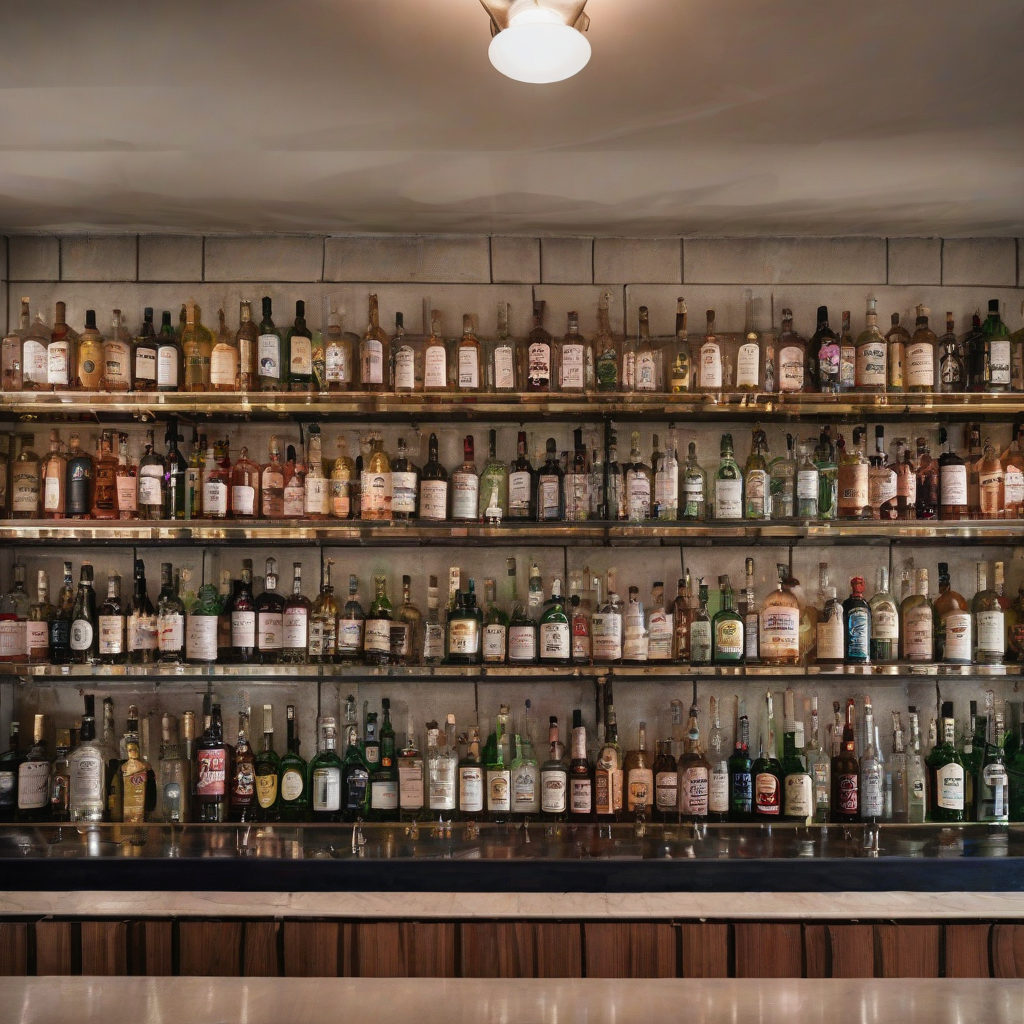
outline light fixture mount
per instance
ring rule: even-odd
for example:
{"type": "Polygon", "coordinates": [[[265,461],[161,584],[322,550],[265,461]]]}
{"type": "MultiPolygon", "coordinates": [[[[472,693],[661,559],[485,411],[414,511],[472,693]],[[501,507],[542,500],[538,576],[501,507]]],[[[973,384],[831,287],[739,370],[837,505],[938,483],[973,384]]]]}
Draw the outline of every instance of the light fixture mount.
{"type": "Polygon", "coordinates": [[[589,17],[583,12],[587,0],[479,0],[490,17],[492,38],[488,53],[492,65],[501,73],[515,80],[535,84],[557,82],[573,76],[585,67],[591,56],[591,47],[583,33],[589,28],[589,17]]]}

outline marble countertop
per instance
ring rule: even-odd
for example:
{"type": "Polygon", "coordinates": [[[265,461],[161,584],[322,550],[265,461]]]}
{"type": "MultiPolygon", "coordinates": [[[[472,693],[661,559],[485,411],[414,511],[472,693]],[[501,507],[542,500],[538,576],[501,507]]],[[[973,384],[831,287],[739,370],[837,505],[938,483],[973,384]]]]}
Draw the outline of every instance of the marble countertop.
{"type": "Polygon", "coordinates": [[[736,1020],[773,1024],[880,1024],[899,1020],[946,1024],[985,1020],[986,1024],[1018,1024],[1024,1017],[1024,986],[1018,981],[930,979],[740,980],[609,980],[387,979],[283,979],[133,977],[0,978],[0,1006],[6,1007],[4,1018],[26,1024],[106,1024],[122,1017],[127,1006],[133,1020],[178,1024],[218,1024],[227,1020],[256,1024],[323,1024],[323,1020],[364,1020],[370,1005],[374,1016],[384,1020],[408,1018],[411,1010],[419,1024],[552,1024],[582,1020],[590,1024],[648,1024],[652,1021],[678,1019],[684,1006],[686,1018],[704,1024],[733,1024],[736,1020]]]}

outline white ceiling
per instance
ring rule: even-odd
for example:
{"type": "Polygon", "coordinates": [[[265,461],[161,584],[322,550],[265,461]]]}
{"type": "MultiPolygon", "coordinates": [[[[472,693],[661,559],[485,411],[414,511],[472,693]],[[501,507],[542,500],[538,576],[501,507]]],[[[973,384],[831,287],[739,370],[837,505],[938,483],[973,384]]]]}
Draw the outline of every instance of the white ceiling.
{"type": "Polygon", "coordinates": [[[11,230],[379,231],[532,232],[660,235],[686,233],[1024,234],[1024,0],[590,0],[592,62],[577,78],[551,86],[528,86],[503,79],[487,62],[488,20],[477,0],[93,0],[4,0],[0,80],[0,228],[11,230]]]}

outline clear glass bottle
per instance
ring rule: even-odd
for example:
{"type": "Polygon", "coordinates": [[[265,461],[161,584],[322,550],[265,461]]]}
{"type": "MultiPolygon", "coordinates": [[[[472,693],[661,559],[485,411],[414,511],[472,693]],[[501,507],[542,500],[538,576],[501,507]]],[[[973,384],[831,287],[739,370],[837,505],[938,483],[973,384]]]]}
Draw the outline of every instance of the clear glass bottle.
{"type": "Polygon", "coordinates": [[[511,393],[519,390],[517,346],[511,335],[510,326],[510,304],[504,301],[497,304],[497,328],[495,337],[488,347],[486,373],[487,389],[500,393],[511,393]]]}
{"type": "Polygon", "coordinates": [[[609,315],[611,295],[606,291],[601,293],[598,303],[598,329],[592,341],[592,347],[595,354],[596,369],[595,373],[597,390],[604,393],[621,391],[620,364],[620,347],[611,329],[609,315]]]}
{"type": "Polygon", "coordinates": [[[679,517],[679,466],[675,422],[669,422],[666,449],[659,461],[654,476],[652,517],[664,521],[676,521],[679,517]]]}
{"type": "Polygon", "coordinates": [[[533,309],[534,325],[527,339],[525,354],[526,367],[525,382],[526,391],[532,393],[545,393],[550,390],[552,371],[552,337],[543,327],[545,300],[535,300],[533,309]]]}
{"type": "MultiPolygon", "coordinates": [[[[630,461],[625,467],[626,497],[628,517],[631,522],[642,522],[651,519],[652,469],[642,461],[640,450],[640,435],[638,431],[632,431],[631,438],[630,461]]],[[[657,446],[657,438],[655,434],[655,449],[657,446]]]]}
{"type": "Polygon", "coordinates": [[[505,462],[496,457],[496,430],[492,428],[489,432],[489,451],[488,460],[479,478],[478,497],[478,520],[489,525],[500,525],[506,514],[509,502],[508,491],[509,473],[505,462]]]}
{"type": "Polygon", "coordinates": [[[682,493],[683,501],[681,518],[690,521],[704,521],[707,517],[707,483],[706,474],[697,461],[696,441],[689,441],[687,458],[682,470],[682,493]]]}
{"type": "Polygon", "coordinates": [[[906,349],[911,340],[909,332],[900,325],[900,313],[892,313],[891,318],[891,327],[885,336],[887,347],[887,364],[888,382],[887,391],[901,394],[905,389],[905,357],[906,349]]]}
{"type": "Polygon", "coordinates": [[[869,298],[865,315],[865,328],[857,338],[855,345],[855,391],[867,393],[884,393],[886,389],[888,345],[885,338],[878,329],[876,299],[869,298]]]}
{"type": "Polygon", "coordinates": [[[431,325],[430,334],[425,343],[424,352],[424,391],[430,393],[442,393],[448,391],[448,346],[442,335],[442,313],[438,310],[431,310],[431,325]]]}
{"type": "Polygon", "coordinates": [[[680,296],[677,301],[675,336],[671,351],[672,362],[669,370],[668,391],[675,394],[688,393],[691,389],[691,362],[687,323],[688,312],[684,298],[680,296]]]}
{"type": "MultiPolygon", "coordinates": [[[[409,457],[405,437],[400,437],[398,441],[396,458],[391,461],[391,513],[394,520],[412,520],[419,517],[420,470],[409,457]]],[[[307,488],[309,478],[307,474],[307,488]]]]}
{"type": "Polygon", "coordinates": [[[638,314],[638,327],[634,373],[634,391],[646,393],[661,391],[660,353],[650,336],[648,307],[640,306],[638,314]]]}
{"type": "Polygon", "coordinates": [[[698,389],[705,393],[716,393],[721,391],[723,386],[723,361],[721,345],[715,333],[715,313],[714,309],[707,309],[706,314],[707,320],[706,331],[700,347],[700,358],[698,380],[698,389]]]}
{"type": "Polygon", "coordinates": [[[69,802],[70,820],[74,822],[99,822],[103,820],[106,806],[106,768],[103,744],[96,736],[95,703],[94,695],[87,693],[84,697],[84,711],[78,743],[69,755],[69,802]]]}
{"type": "Polygon", "coordinates": [[[954,315],[952,311],[946,311],[946,332],[937,341],[939,370],[938,381],[938,391],[945,393],[959,393],[966,390],[966,370],[961,343],[956,334],[954,315]]]}
{"type": "Polygon", "coordinates": [[[996,590],[988,586],[987,563],[980,561],[977,565],[977,591],[971,603],[974,631],[974,661],[978,664],[1002,664],[1005,658],[1005,612],[996,590]]]}
{"type": "Polygon", "coordinates": [[[778,587],[766,596],[760,611],[760,630],[759,655],[762,662],[769,665],[796,665],[800,663],[800,648],[801,614],[799,601],[795,594],[783,585],[787,575],[786,564],[778,564],[778,587]]]}
{"type": "Polygon", "coordinates": [[[66,304],[62,301],[57,301],[55,309],[55,320],[46,352],[47,362],[47,382],[50,389],[56,392],[69,390],[75,385],[77,377],[78,347],[78,333],[66,323],[66,304]]]}
{"type": "Polygon", "coordinates": [[[793,328],[793,313],[789,308],[782,309],[781,331],[779,339],[779,392],[784,393],[797,393],[804,391],[807,359],[807,343],[793,328]]]}
{"type": "Polygon", "coordinates": [[[698,581],[698,598],[697,607],[690,621],[690,652],[689,663],[694,666],[711,664],[712,658],[712,625],[711,618],[708,612],[708,587],[701,577],[698,581]]]}
{"type": "Polygon", "coordinates": [[[186,303],[186,325],[181,337],[181,344],[184,361],[184,382],[182,390],[192,392],[205,392],[210,390],[210,364],[214,341],[212,333],[202,324],[200,307],[192,300],[186,303]]]}
{"type": "Polygon", "coordinates": [[[928,594],[928,570],[924,568],[915,569],[914,592],[902,602],[900,611],[902,644],[902,657],[907,661],[928,662],[934,661],[935,647],[936,613],[928,594]]]}
{"type": "Polygon", "coordinates": [[[766,445],[766,436],[759,426],[752,431],[751,450],[744,468],[743,491],[744,497],[743,518],[755,520],[770,520],[772,511],[771,488],[767,462],[764,456],[766,445]]]}
{"type": "Polygon", "coordinates": [[[889,591],[889,569],[881,565],[876,571],[876,592],[869,601],[870,621],[870,660],[875,663],[887,663],[897,660],[899,648],[899,607],[889,591]]]}
{"type": "Polygon", "coordinates": [[[458,390],[463,393],[475,393],[481,390],[484,377],[482,367],[483,360],[482,347],[476,334],[474,314],[463,314],[463,333],[457,345],[456,358],[458,390]]]}
{"type": "MultiPolygon", "coordinates": [[[[41,498],[41,463],[38,455],[34,450],[34,434],[24,434],[19,436],[18,453],[10,468],[10,506],[13,519],[36,519],[40,518],[41,498]]],[[[87,504],[84,517],[88,516],[90,508],[87,504]]]]}

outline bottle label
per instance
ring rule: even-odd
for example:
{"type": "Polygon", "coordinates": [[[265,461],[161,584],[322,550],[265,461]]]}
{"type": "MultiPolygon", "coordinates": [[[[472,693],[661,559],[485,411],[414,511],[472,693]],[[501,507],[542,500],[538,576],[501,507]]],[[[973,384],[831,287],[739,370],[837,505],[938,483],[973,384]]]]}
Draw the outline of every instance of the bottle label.
{"type": "Polygon", "coordinates": [[[414,472],[392,472],[391,476],[392,486],[392,496],[391,507],[392,513],[400,513],[410,515],[416,514],[417,474],[414,472]]]}
{"type": "Polygon", "coordinates": [[[31,621],[25,622],[26,630],[26,652],[46,652],[49,644],[49,623],[45,621],[31,621]]]}
{"type": "Polygon", "coordinates": [[[458,771],[459,775],[459,809],[464,813],[474,813],[482,811],[484,807],[484,779],[483,770],[476,766],[461,766],[458,771]]]}
{"type": "Polygon", "coordinates": [[[447,374],[446,351],[444,345],[433,345],[427,347],[425,354],[424,379],[424,387],[430,389],[443,389],[447,387],[447,374]]]}
{"type": "Polygon", "coordinates": [[[703,343],[700,350],[700,363],[699,386],[704,389],[720,389],[722,385],[722,363],[720,346],[717,341],[703,343]]]}
{"type": "Polygon", "coordinates": [[[308,645],[308,612],[306,608],[293,608],[284,610],[283,617],[283,648],[290,650],[305,650],[308,645]]]}
{"type": "MultiPolygon", "coordinates": [[[[584,387],[584,348],[582,344],[563,344],[561,348],[560,379],[560,386],[562,390],[572,390],[581,391],[584,387]]],[[[650,366],[651,376],[653,381],[653,360],[650,360],[650,366]]],[[[653,390],[653,384],[647,390],[653,390]]]]}
{"type": "Polygon", "coordinates": [[[45,807],[49,802],[49,786],[51,771],[50,761],[23,761],[18,770],[18,781],[17,804],[19,809],[26,810],[39,809],[45,807]]]}
{"type": "Polygon", "coordinates": [[[24,342],[23,353],[23,379],[27,382],[43,385],[47,385],[47,359],[45,346],[39,341],[30,338],[24,342]]]}
{"type": "Polygon", "coordinates": [[[218,649],[217,642],[218,616],[212,615],[191,614],[187,616],[186,639],[186,655],[189,660],[212,662],[216,661],[218,649]]]}
{"type": "Polygon", "coordinates": [[[862,817],[881,817],[883,813],[883,783],[881,767],[877,760],[863,766],[860,781],[861,813],[862,817]]]}
{"type": "Polygon", "coordinates": [[[930,661],[933,656],[933,638],[934,628],[932,608],[930,604],[922,604],[908,610],[905,616],[904,652],[908,659],[930,661]]]}
{"type": "Polygon", "coordinates": [[[673,625],[674,617],[662,608],[657,608],[651,612],[648,627],[648,660],[670,660],[672,656],[672,644],[674,633],[673,625]]]}
{"type": "Polygon", "coordinates": [[[448,627],[448,645],[449,655],[464,656],[474,656],[479,648],[479,622],[474,618],[450,619],[448,627]]]}
{"type": "Polygon", "coordinates": [[[950,763],[937,768],[936,775],[937,803],[940,808],[957,811],[962,811],[965,807],[965,774],[963,766],[955,763],[950,763]]]}
{"type": "Polygon", "coordinates": [[[512,347],[508,345],[497,345],[493,351],[494,377],[494,386],[496,390],[515,390],[514,357],[512,347]]]}
{"type": "Polygon", "coordinates": [[[227,759],[225,747],[224,748],[202,749],[197,751],[198,774],[196,784],[196,794],[202,797],[211,797],[224,796],[226,792],[226,767],[227,759]]]}
{"type": "Polygon", "coordinates": [[[282,775],[280,783],[281,798],[287,802],[295,802],[301,798],[305,787],[305,780],[302,772],[294,768],[288,768],[282,775]]]}
{"type": "MultiPolygon", "coordinates": [[[[238,350],[231,344],[218,343],[212,350],[210,364],[210,383],[214,386],[234,388],[238,372],[238,350]]],[[[294,340],[293,342],[293,363],[294,361],[294,340]]]]}
{"type": "Polygon", "coordinates": [[[391,620],[368,618],[365,620],[364,651],[385,654],[390,653],[391,647],[391,620]]]}
{"type": "Polygon", "coordinates": [[[737,386],[755,388],[759,386],[759,374],[760,350],[757,341],[747,341],[739,347],[737,355],[737,386]]]}
{"type": "Polygon", "coordinates": [[[65,387],[70,384],[69,375],[69,360],[70,346],[68,340],[61,340],[50,344],[47,350],[47,363],[46,382],[51,386],[55,385],[65,387]]]}
{"type": "Polygon", "coordinates": [[[756,813],[761,815],[778,816],[781,812],[781,795],[779,781],[775,775],[764,772],[756,775],[753,782],[755,809],[756,813]]]}
{"type": "Polygon", "coordinates": [[[349,349],[347,345],[332,343],[327,346],[325,355],[326,369],[326,378],[329,383],[350,383],[351,373],[349,362],[349,349]]]}
{"type": "Polygon", "coordinates": [[[11,509],[15,512],[23,512],[35,516],[38,511],[40,488],[39,465],[30,463],[23,468],[19,469],[19,463],[15,463],[12,481],[11,509]]]}
{"type": "Polygon", "coordinates": [[[908,466],[902,463],[897,473],[897,496],[905,498],[908,505],[912,505],[916,504],[917,487],[917,480],[915,472],[908,466]]]}
{"type": "Polygon", "coordinates": [[[712,632],[710,620],[696,620],[691,623],[690,630],[690,659],[692,663],[703,663],[710,662],[712,651],[712,632]]]}
{"type": "Polygon", "coordinates": [[[228,487],[222,480],[207,480],[203,486],[202,506],[204,514],[211,516],[226,516],[228,509],[228,487]]]}
{"type": "Polygon", "coordinates": [[[341,772],[336,766],[315,767],[312,774],[312,807],[315,812],[334,812],[340,810],[341,802],[341,772]]]}
{"type": "Polygon", "coordinates": [[[1024,503],[1024,474],[1012,465],[1008,465],[1005,470],[1004,481],[1004,499],[1007,507],[1024,503]]]}
{"type": "Polygon", "coordinates": [[[304,482],[304,509],[306,515],[315,515],[326,516],[329,511],[328,481],[322,476],[315,476],[307,475],[304,482]]]}
{"type": "Polygon", "coordinates": [[[940,504],[946,506],[964,506],[968,505],[967,486],[967,474],[966,465],[953,465],[940,466],[940,504]]]}
{"type": "Polygon", "coordinates": [[[654,779],[652,769],[641,768],[629,770],[626,780],[626,788],[627,810],[630,814],[634,813],[638,806],[649,808],[652,806],[654,798],[654,779]]]}
{"type": "Polygon", "coordinates": [[[452,476],[452,520],[475,521],[478,517],[478,498],[479,478],[474,474],[466,472],[456,471],[452,476]]]}
{"type": "Polygon", "coordinates": [[[422,481],[420,487],[420,518],[425,520],[442,521],[447,520],[447,498],[448,486],[447,481],[422,481]]]}
{"type": "Polygon", "coordinates": [[[548,476],[543,476],[539,478],[538,491],[538,518],[543,521],[559,519],[559,511],[560,483],[558,477],[548,476]]]}
{"type": "Polygon", "coordinates": [[[383,351],[382,342],[375,338],[364,338],[361,344],[361,381],[364,385],[368,384],[372,385],[383,384],[383,351]]]}
{"type": "Polygon", "coordinates": [[[569,625],[565,622],[549,622],[540,624],[540,660],[569,660],[571,652],[571,641],[569,625]]]}
{"type": "Polygon", "coordinates": [[[104,367],[103,378],[106,386],[111,387],[130,386],[130,348],[126,343],[115,340],[104,341],[103,351],[104,367]]]}
{"type": "Polygon", "coordinates": [[[486,775],[487,797],[487,807],[490,812],[508,812],[511,808],[511,772],[505,768],[497,770],[487,770],[486,775]]]}
{"type": "Polygon", "coordinates": [[[736,619],[723,619],[714,624],[716,657],[726,660],[733,660],[738,661],[742,659],[744,650],[743,622],[736,619]]]}
{"type": "Polygon", "coordinates": [[[780,364],[779,387],[781,392],[798,392],[803,390],[804,384],[804,352],[799,346],[785,346],[780,351],[780,364]]]}
{"type": "Polygon", "coordinates": [[[894,608],[873,608],[871,616],[871,638],[877,640],[898,640],[899,624],[898,613],[894,608]]]}
{"type": "Polygon", "coordinates": [[[309,376],[312,372],[312,356],[311,339],[303,336],[293,335],[290,340],[290,373],[297,376],[309,376]]]}
{"type": "Polygon", "coordinates": [[[391,509],[391,473],[386,473],[363,471],[361,475],[360,506],[363,517],[385,518],[391,509]]]}
{"type": "Polygon", "coordinates": [[[504,662],[506,657],[507,633],[506,627],[500,623],[484,625],[483,638],[483,657],[485,661],[498,662],[504,662]]]}
{"type": "Polygon", "coordinates": [[[135,512],[137,508],[137,477],[128,475],[118,475],[116,479],[116,498],[118,512],[135,512]]]}
{"type": "Polygon", "coordinates": [[[980,512],[986,516],[999,516],[1004,512],[1005,500],[1004,475],[1001,468],[993,472],[979,472],[978,483],[980,512]]]}
{"type": "Polygon", "coordinates": [[[332,478],[329,483],[330,491],[330,502],[331,514],[337,518],[348,518],[351,512],[351,481],[346,479],[336,479],[332,478]]]}
{"type": "Polygon", "coordinates": [[[707,809],[712,813],[725,814],[728,810],[729,775],[726,761],[715,764],[708,778],[707,797],[707,809]]]}
{"type": "Polygon", "coordinates": [[[791,658],[799,655],[799,608],[780,606],[770,606],[761,611],[760,649],[763,658],[770,660],[791,658]]]}
{"type": "Polygon", "coordinates": [[[45,511],[60,511],[60,500],[63,482],[55,477],[48,476],[44,479],[43,496],[44,500],[43,505],[45,511]]]}
{"type": "Polygon", "coordinates": [[[570,777],[570,811],[575,814],[590,814],[593,809],[593,789],[590,777],[585,776],[581,777],[570,777]]]}
{"type": "Polygon", "coordinates": [[[634,391],[652,392],[657,390],[657,375],[654,354],[648,350],[641,350],[636,357],[634,365],[634,391]]]}
{"type": "Polygon", "coordinates": [[[529,345],[528,350],[528,367],[529,383],[536,387],[547,386],[550,382],[550,372],[551,350],[550,345],[545,342],[536,342],[529,345]]]}
{"type": "Polygon", "coordinates": [[[144,506],[154,506],[163,507],[163,476],[158,467],[147,467],[140,468],[138,480],[138,502],[144,506]]]}
{"type": "Polygon", "coordinates": [[[886,346],[883,338],[859,346],[856,351],[855,383],[857,388],[878,387],[884,387],[886,382],[886,346]]]}
{"type": "Polygon", "coordinates": [[[557,770],[547,771],[541,770],[541,809],[542,813],[557,814],[565,813],[566,808],[566,786],[567,776],[564,770],[557,770]]]}
{"type": "Polygon", "coordinates": [[[746,518],[769,518],[771,509],[770,500],[770,486],[768,473],[763,470],[755,469],[748,472],[745,483],[746,497],[746,518]]]}
{"type": "Polygon", "coordinates": [[[591,621],[591,631],[594,661],[608,662],[621,660],[622,655],[622,618],[618,613],[593,613],[591,621]]]}
{"type": "Polygon", "coordinates": [[[453,774],[438,767],[437,769],[431,769],[429,775],[429,806],[431,810],[454,810],[456,805],[455,796],[455,784],[453,774]]]}
{"type": "Polygon", "coordinates": [[[363,630],[364,620],[339,618],[338,623],[338,653],[354,654],[363,650],[363,630]]]}
{"type": "Polygon", "coordinates": [[[934,384],[934,347],[929,341],[908,344],[905,348],[904,360],[906,382],[907,386],[933,388],[934,384]]]}
{"type": "Polygon", "coordinates": [[[1011,382],[1010,348],[1011,348],[1009,339],[1003,339],[989,338],[988,343],[988,374],[987,383],[994,385],[1001,385],[1008,386],[1011,382]]]}
{"type": "Polygon", "coordinates": [[[679,804],[679,778],[677,772],[673,771],[658,772],[655,778],[655,800],[657,809],[664,812],[675,811],[679,804]]]}
{"type": "Polygon", "coordinates": [[[409,810],[418,810],[422,808],[424,803],[423,759],[406,758],[399,764],[399,799],[401,808],[409,810]]]}
{"type": "Polygon", "coordinates": [[[840,510],[846,510],[858,515],[863,508],[869,503],[869,466],[865,463],[858,463],[850,465],[841,465],[839,469],[839,486],[838,503],[840,510]]]}
{"type": "Polygon", "coordinates": [[[807,819],[812,816],[814,807],[813,796],[813,789],[811,777],[805,773],[795,773],[787,776],[784,783],[785,793],[785,806],[784,813],[786,817],[807,819]]]}
{"type": "Polygon", "coordinates": [[[538,813],[539,808],[539,802],[537,790],[537,770],[535,765],[529,764],[523,764],[513,772],[512,778],[513,798],[514,802],[513,811],[518,814],[538,813]]]}
{"type": "MultiPolygon", "coordinates": [[[[86,620],[76,619],[72,622],[70,638],[71,649],[75,651],[87,651],[92,647],[94,640],[94,629],[91,623],[86,620]]],[[[18,623],[19,632],[23,635],[23,630],[18,623]]]]}
{"type": "Polygon", "coordinates": [[[155,651],[158,646],[158,633],[156,616],[147,616],[133,614],[127,618],[128,651],[155,651]]]}
{"type": "Polygon", "coordinates": [[[867,607],[854,607],[847,616],[846,633],[847,656],[852,660],[868,660],[870,651],[870,613],[867,607]]]}
{"type": "Polygon", "coordinates": [[[970,664],[973,655],[972,638],[972,615],[968,612],[956,612],[947,614],[945,618],[945,631],[943,660],[970,664]]]}
{"type": "Polygon", "coordinates": [[[627,506],[629,519],[633,521],[650,519],[650,499],[651,495],[650,480],[646,473],[630,469],[627,473],[627,506]]]}
{"type": "Polygon", "coordinates": [[[257,347],[259,362],[259,376],[279,380],[281,376],[281,355],[280,350],[281,342],[279,337],[275,334],[263,334],[258,337],[257,347]]]}
{"type": "Polygon", "coordinates": [[[1005,648],[1005,619],[1003,610],[988,610],[975,613],[975,622],[977,634],[976,643],[978,651],[990,655],[1003,656],[1005,648]]]}
{"type": "Polygon", "coordinates": [[[706,817],[708,813],[709,797],[709,776],[708,769],[702,765],[694,765],[686,768],[679,773],[678,778],[679,791],[678,793],[680,813],[687,816],[706,817]]]}
{"type": "Polygon", "coordinates": [[[655,481],[655,501],[660,512],[664,510],[676,510],[678,506],[678,464],[674,459],[670,461],[666,458],[658,472],[655,481]]]}
{"type": "Polygon", "coordinates": [[[258,611],[258,624],[259,650],[264,651],[281,650],[283,645],[283,613],[275,611],[258,611]]]}
{"type": "Polygon", "coordinates": [[[256,644],[256,612],[249,610],[231,611],[231,643],[234,648],[254,648],[256,644]]]}
{"type": "Polygon", "coordinates": [[[124,649],[125,617],[118,615],[99,615],[99,654],[104,655],[115,655],[123,653],[124,649]]]}
{"type": "Polygon", "coordinates": [[[396,390],[409,391],[415,390],[415,354],[411,346],[403,345],[394,353],[394,385],[396,390]]]}
{"type": "Polygon", "coordinates": [[[104,782],[105,776],[103,759],[98,750],[94,753],[90,752],[77,755],[70,763],[70,802],[73,809],[80,807],[84,804],[95,804],[104,800],[104,782]]]}
{"type": "Polygon", "coordinates": [[[742,480],[715,479],[715,517],[719,519],[741,519],[743,514],[742,499],[742,480]]]}
{"type": "Polygon", "coordinates": [[[837,608],[834,614],[828,618],[819,620],[816,627],[816,636],[817,656],[819,660],[826,660],[842,661],[844,656],[843,618],[841,610],[837,608]]]}
{"type": "Polygon", "coordinates": [[[882,505],[893,501],[898,493],[897,479],[896,474],[891,468],[885,467],[869,469],[868,486],[868,504],[874,509],[879,509],[882,505]]]}
{"type": "Polygon", "coordinates": [[[856,815],[859,811],[859,780],[856,773],[840,773],[837,780],[838,786],[838,810],[846,815],[856,815]]]}
{"type": "Polygon", "coordinates": [[[469,346],[460,346],[458,353],[458,385],[460,389],[469,390],[478,390],[480,386],[478,348],[471,345],[469,346]]]}

